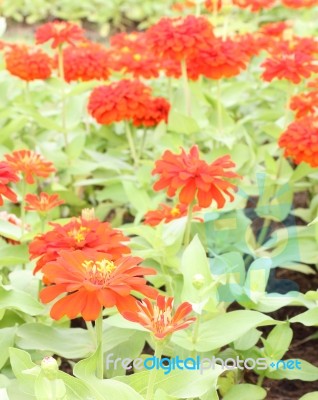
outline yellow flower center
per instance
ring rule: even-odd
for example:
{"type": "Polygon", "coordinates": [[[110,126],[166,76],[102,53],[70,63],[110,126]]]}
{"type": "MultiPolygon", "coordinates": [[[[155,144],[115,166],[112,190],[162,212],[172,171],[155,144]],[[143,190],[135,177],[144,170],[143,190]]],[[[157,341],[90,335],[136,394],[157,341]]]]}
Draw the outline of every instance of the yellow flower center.
{"type": "Polygon", "coordinates": [[[170,212],[173,217],[179,216],[181,214],[179,209],[177,207],[173,207],[175,208],[172,208],[170,212]]]}
{"type": "Polygon", "coordinates": [[[142,57],[141,56],[140,54],[135,54],[133,57],[135,61],[140,61],[142,57]]]}
{"type": "Polygon", "coordinates": [[[84,240],[86,236],[86,234],[88,230],[88,228],[82,226],[78,229],[74,229],[68,232],[68,236],[74,238],[78,243],[84,240]]]}
{"type": "Polygon", "coordinates": [[[113,261],[111,261],[107,259],[103,259],[99,261],[89,260],[85,260],[82,264],[88,275],[89,280],[93,283],[95,284],[102,285],[106,284],[111,274],[116,268],[116,266],[113,261]]]}

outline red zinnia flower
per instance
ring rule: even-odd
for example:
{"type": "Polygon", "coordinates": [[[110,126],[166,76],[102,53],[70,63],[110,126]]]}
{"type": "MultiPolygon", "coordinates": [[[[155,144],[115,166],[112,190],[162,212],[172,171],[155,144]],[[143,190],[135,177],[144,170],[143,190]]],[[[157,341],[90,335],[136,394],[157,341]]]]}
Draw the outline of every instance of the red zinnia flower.
{"type": "Polygon", "coordinates": [[[296,164],[303,162],[308,163],[312,167],[318,167],[318,118],[316,117],[309,116],[297,120],[289,125],[286,130],[281,136],[279,140],[279,146],[285,149],[284,155],[293,159],[296,164]]]}
{"type": "Polygon", "coordinates": [[[52,222],[53,230],[37,236],[29,245],[30,258],[33,259],[39,257],[34,272],[35,273],[41,269],[44,265],[50,261],[56,260],[61,250],[66,250],[71,251],[79,249],[89,253],[92,251],[107,253],[112,260],[116,260],[125,254],[130,253],[130,249],[123,242],[129,241],[129,238],[123,235],[121,231],[112,228],[108,222],[102,222],[94,218],[89,220],[82,217],[78,218],[74,218],[68,223],[63,226],[52,222]]]}
{"type": "Polygon", "coordinates": [[[8,163],[4,162],[0,162],[0,206],[3,205],[3,200],[2,196],[6,197],[7,198],[14,203],[17,202],[17,196],[7,185],[11,182],[18,182],[19,180],[18,176],[16,174],[8,163]]]}
{"type": "Polygon", "coordinates": [[[190,58],[187,64],[189,78],[193,80],[199,79],[200,74],[208,78],[213,79],[229,78],[238,75],[247,65],[248,58],[246,54],[241,48],[240,44],[230,39],[224,41],[218,38],[211,41],[208,47],[195,57],[190,58]]]}
{"type": "MultiPolygon", "coordinates": [[[[145,215],[145,219],[144,224],[152,226],[157,226],[163,221],[164,223],[168,223],[174,220],[187,216],[188,210],[188,205],[182,204],[177,204],[176,206],[172,207],[168,205],[161,203],[157,210],[152,210],[148,211],[145,215]]],[[[195,206],[193,211],[199,211],[201,207],[195,206]]]]}
{"type": "Polygon", "coordinates": [[[265,8],[271,8],[274,4],[276,0],[233,0],[233,4],[241,8],[250,8],[252,12],[257,12],[265,8]]]}
{"type": "Polygon", "coordinates": [[[205,3],[205,8],[209,11],[215,11],[215,8],[218,11],[220,11],[223,5],[222,2],[222,0],[206,0],[205,3]]]}
{"type": "Polygon", "coordinates": [[[62,201],[57,194],[53,195],[49,195],[48,193],[42,192],[41,192],[39,196],[38,196],[34,194],[27,194],[25,198],[27,204],[25,208],[27,210],[32,211],[36,211],[40,213],[46,213],[50,210],[60,205],[65,203],[63,199],[62,201]]]}
{"type": "Polygon", "coordinates": [[[299,8],[309,7],[313,7],[318,5],[318,0],[282,0],[282,4],[287,7],[292,8],[298,9],[299,8]]]}
{"type": "Polygon", "coordinates": [[[110,59],[110,68],[124,74],[132,74],[133,77],[137,79],[141,77],[147,79],[159,77],[159,62],[157,57],[150,51],[149,51],[146,39],[146,34],[143,32],[133,32],[131,33],[121,33],[113,36],[110,41],[111,42],[110,59]]]}
{"type": "Polygon", "coordinates": [[[196,320],[196,317],[186,318],[192,312],[192,308],[191,304],[187,302],[183,302],[174,312],[173,307],[174,297],[166,297],[159,295],[154,305],[147,298],[137,303],[138,311],[126,311],[121,314],[128,320],[138,323],[143,326],[148,330],[152,332],[155,337],[160,340],[164,339],[176,331],[181,330],[186,328],[196,320]]]}
{"type": "Polygon", "coordinates": [[[306,115],[315,114],[318,108],[318,90],[306,93],[302,93],[291,98],[290,107],[290,109],[296,112],[296,118],[300,118],[306,116],[306,115]]]}
{"type": "Polygon", "coordinates": [[[224,195],[229,196],[231,202],[235,198],[229,191],[231,188],[234,192],[237,187],[223,178],[238,178],[239,176],[234,172],[225,170],[235,167],[235,164],[228,155],[219,158],[212,163],[208,164],[199,158],[199,148],[195,145],[190,150],[188,155],[183,148],[181,154],[173,154],[170,150],[165,151],[161,159],[156,162],[156,166],[152,173],[161,175],[159,179],[155,184],[153,188],[157,191],[167,188],[167,194],[171,197],[175,196],[177,191],[179,192],[179,201],[183,204],[191,204],[196,198],[200,207],[205,208],[210,206],[214,199],[217,204],[218,209],[224,207],[226,199],[224,195]]]}
{"type": "Polygon", "coordinates": [[[63,50],[64,70],[64,77],[67,82],[75,81],[104,80],[108,79],[109,75],[109,56],[105,48],[97,44],[89,42],[84,42],[77,46],[68,46],[63,50]]]}
{"type": "Polygon", "coordinates": [[[277,55],[272,58],[266,59],[262,66],[265,70],[262,76],[264,80],[269,82],[276,78],[279,79],[287,79],[295,84],[299,84],[303,78],[309,78],[312,73],[318,72],[318,66],[314,64],[313,59],[310,55],[300,52],[295,52],[291,53],[288,53],[277,55]]]}
{"type": "Polygon", "coordinates": [[[151,89],[138,81],[123,80],[106,86],[101,86],[94,89],[90,96],[88,106],[88,111],[96,120],[99,124],[110,124],[114,122],[118,122],[124,120],[131,120],[131,119],[143,116],[146,112],[150,102],[151,89]]]}
{"type": "Polygon", "coordinates": [[[275,22],[267,23],[261,26],[260,31],[262,34],[275,37],[281,37],[285,30],[290,28],[290,22],[284,21],[278,21],[280,22],[275,22]]]}
{"type": "Polygon", "coordinates": [[[52,173],[56,171],[53,165],[50,161],[46,161],[41,155],[29,150],[19,150],[14,152],[11,154],[6,154],[5,156],[6,160],[15,173],[21,172],[23,176],[27,183],[32,184],[34,183],[34,176],[46,178],[52,173]]]}
{"type": "Polygon", "coordinates": [[[148,106],[144,114],[137,114],[134,118],[132,123],[136,126],[140,126],[151,127],[156,125],[163,121],[166,123],[168,122],[168,116],[170,109],[170,103],[165,99],[160,97],[158,98],[151,98],[148,102],[148,106]]]}
{"type": "Polygon", "coordinates": [[[78,250],[73,252],[62,251],[59,258],[43,267],[43,271],[45,275],[53,285],[44,288],[39,295],[42,302],[48,303],[66,292],[66,296],[56,301],[51,310],[51,318],[58,320],[65,315],[72,319],[80,315],[87,321],[97,319],[103,307],[109,308],[115,306],[122,311],[136,308],[136,302],[130,291],[136,291],[151,298],[156,298],[157,290],[147,285],[143,276],[156,274],[155,270],[138,266],[143,260],[137,257],[128,256],[112,261],[108,253],[93,253],[89,254],[78,250]]]}
{"type": "Polygon", "coordinates": [[[52,40],[51,46],[53,49],[65,43],[72,45],[76,42],[85,40],[84,34],[84,30],[77,25],[66,21],[56,21],[52,22],[49,22],[40,26],[35,33],[36,44],[42,44],[48,41],[52,40]]]}
{"type": "Polygon", "coordinates": [[[197,54],[202,50],[206,48],[210,40],[214,38],[213,29],[211,25],[206,18],[190,15],[184,18],[163,18],[156,24],[149,28],[146,33],[149,50],[160,57],[164,60],[175,60],[180,61],[189,57],[197,54]]]}
{"type": "Polygon", "coordinates": [[[5,53],[5,57],[6,68],[11,74],[18,77],[23,80],[27,81],[32,81],[38,79],[47,79],[51,76],[52,68],[52,59],[40,49],[33,48],[23,45],[14,45],[5,53]]]}

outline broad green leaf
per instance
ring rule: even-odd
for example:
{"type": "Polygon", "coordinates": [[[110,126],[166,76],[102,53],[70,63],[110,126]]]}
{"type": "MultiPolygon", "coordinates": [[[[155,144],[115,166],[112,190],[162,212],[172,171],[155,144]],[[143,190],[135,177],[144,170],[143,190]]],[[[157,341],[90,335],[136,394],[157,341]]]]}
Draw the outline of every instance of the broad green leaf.
{"type": "Polygon", "coordinates": [[[21,237],[21,228],[15,225],[3,220],[0,220],[0,236],[2,236],[6,238],[11,239],[18,241],[21,237]]]}
{"type": "Polygon", "coordinates": [[[0,329],[0,371],[4,365],[9,357],[9,348],[14,345],[14,343],[16,328],[14,327],[10,327],[6,328],[0,329]]]}
{"type": "Polygon", "coordinates": [[[317,400],[318,398],[318,391],[316,391],[314,392],[308,393],[300,398],[299,400],[317,400]]]}
{"type": "Polygon", "coordinates": [[[262,400],[266,398],[267,393],[265,389],[261,387],[255,385],[249,384],[241,384],[237,385],[234,385],[226,394],[223,398],[223,400],[262,400]]]}
{"type": "Polygon", "coordinates": [[[292,340],[293,336],[293,331],[290,327],[288,323],[284,323],[286,324],[281,324],[274,327],[268,336],[266,340],[263,340],[265,351],[265,355],[270,358],[277,360],[282,359],[284,355],[288,350],[292,340]]]}
{"type": "Polygon", "coordinates": [[[20,291],[15,289],[13,290],[7,287],[0,287],[0,309],[15,309],[26,313],[30,315],[38,315],[42,313],[45,308],[39,302],[26,292],[20,291]]]}
{"type": "Polygon", "coordinates": [[[28,248],[25,244],[21,245],[16,245],[13,247],[9,244],[5,244],[0,246],[0,267],[3,266],[8,266],[27,263],[29,259],[28,248]]]}
{"type": "Polygon", "coordinates": [[[290,322],[295,323],[301,323],[306,326],[318,326],[318,307],[316,307],[305,312],[297,315],[296,316],[291,318],[290,321],[290,322]]]}
{"type": "Polygon", "coordinates": [[[26,350],[32,350],[49,351],[60,356],[71,359],[84,358],[91,354],[95,349],[94,343],[88,331],[80,328],[64,329],[66,328],[58,328],[37,323],[22,324],[18,329],[16,342],[19,347],[26,350]]]}
{"type": "Polygon", "coordinates": [[[284,364],[280,364],[278,370],[270,371],[266,372],[266,377],[273,379],[286,379],[291,380],[314,381],[318,381],[318,367],[315,366],[304,360],[300,359],[295,360],[293,359],[284,360],[284,364]],[[291,368],[288,368],[288,361],[291,361],[293,365],[291,368]],[[300,369],[296,368],[296,361],[300,362],[299,368],[300,369]]]}
{"type": "Polygon", "coordinates": [[[173,110],[171,110],[169,114],[168,129],[169,131],[178,133],[183,134],[192,134],[198,132],[200,128],[199,127],[196,121],[192,118],[173,110]]]}

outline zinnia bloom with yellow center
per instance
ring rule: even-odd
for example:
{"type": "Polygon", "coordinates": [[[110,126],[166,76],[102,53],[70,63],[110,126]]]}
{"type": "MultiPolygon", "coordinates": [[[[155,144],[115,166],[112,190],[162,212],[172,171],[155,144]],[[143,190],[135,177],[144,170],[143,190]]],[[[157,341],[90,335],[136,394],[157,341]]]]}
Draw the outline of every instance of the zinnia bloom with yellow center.
{"type": "Polygon", "coordinates": [[[149,286],[143,276],[156,274],[154,269],[141,267],[137,264],[143,261],[141,258],[129,256],[120,258],[115,261],[110,260],[109,254],[103,253],[92,253],[88,255],[80,250],[72,252],[62,251],[56,261],[48,263],[43,269],[44,274],[52,284],[41,291],[40,298],[43,303],[49,303],[64,293],[66,296],[56,301],[51,310],[51,317],[57,320],[66,315],[70,320],[80,315],[87,321],[96,320],[104,307],[108,308],[116,306],[120,311],[136,309],[136,301],[130,292],[135,291],[151,298],[157,297],[157,290],[149,286]]]}
{"type": "Polygon", "coordinates": [[[307,116],[297,120],[289,125],[286,130],[281,136],[279,140],[279,146],[284,148],[284,155],[293,159],[296,164],[303,162],[307,163],[314,168],[318,167],[318,117],[307,116]]]}
{"type": "Polygon", "coordinates": [[[14,203],[17,202],[17,196],[8,185],[9,183],[13,182],[17,182],[20,180],[19,179],[15,172],[7,162],[0,162],[0,206],[3,205],[3,200],[2,196],[6,197],[7,198],[14,203]]]}
{"type": "Polygon", "coordinates": [[[166,297],[159,295],[154,305],[149,299],[145,299],[137,303],[138,311],[124,311],[122,314],[127,320],[138,323],[143,326],[152,333],[157,339],[162,340],[168,337],[176,331],[185,329],[196,320],[195,316],[190,318],[186,317],[192,312],[192,307],[190,303],[186,302],[182,303],[175,311],[173,309],[174,297],[166,297]]]}
{"type": "Polygon", "coordinates": [[[66,21],[56,21],[52,22],[49,22],[40,26],[35,33],[36,44],[42,44],[52,40],[51,47],[54,49],[65,43],[72,45],[74,45],[76,42],[85,40],[84,33],[83,29],[77,25],[66,21]]]}
{"type": "Polygon", "coordinates": [[[219,158],[210,164],[199,158],[199,149],[195,144],[187,155],[184,149],[181,149],[181,154],[173,154],[170,150],[165,151],[161,159],[155,162],[156,167],[152,172],[153,175],[158,174],[161,178],[153,185],[156,191],[167,189],[168,196],[173,197],[178,192],[179,201],[183,204],[189,205],[196,200],[199,206],[203,208],[209,207],[214,200],[219,208],[224,207],[226,200],[225,194],[229,197],[230,201],[234,201],[234,197],[230,190],[236,191],[236,186],[225,179],[230,178],[239,178],[238,174],[228,169],[235,168],[235,164],[228,155],[219,158]]]}
{"type": "Polygon", "coordinates": [[[88,253],[92,251],[107,253],[111,260],[115,260],[126,254],[130,253],[130,249],[123,243],[129,241],[129,238],[123,235],[121,231],[112,228],[108,222],[102,222],[97,219],[89,219],[81,218],[74,218],[68,223],[63,226],[52,222],[53,230],[40,235],[36,236],[29,246],[30,258],[33,259],[38,258],[34,272],[35,273],[40,270],[45,264],[58,258],[59,254],[62,250],[74,251],[75,250],[82,250],[88,253]]]}
{"type": "Polygon", "coordinates": [[[6,154],[5,157],[7,162],[13,170],[14,172],[22,174],[27,183],[32,184],[35,182],[34,177],[48,178],[51,173],[53,173],[56,171],[52,163],[52,162],[45,160],[42,155],[30,150],[18,150],[10,154],[6,154]]]}
{"type": "MultiPolygon", "coordinates": [[[[146,213],[145,218],[144,224],[152,226],[158,226],[161,222],[168,223],[174,220],[187,216],[188,210],[188,205],[182,204],[178,204],[173,207],[162,203],[159,206],[157,210],[151,210],[146,213]]],[[[192,211],[199,211],[200,207],[196,206],[192,211]]]]}
{"type": "Polygon", "coordinates": [[[48,193],[42,192],[41,192],[39,196],[38,196],[34,194],[27,194],[25,198],[27,204],[26,205],[25,209],[29,211],[36,211],[40,213],[46,213],[56,207],[62,204],[64,204],[64,200],[60,199],[58,195],[49,195],[48,193]]]}
{"type": "Polygon", "coordinates": [[[53,60],[46,54],[42,50],[34,48],[29,47],[24,45],[13,45],[5,54],[6,69],[13,75],[27,82],[39,79],[42,80],[48,79],[51,76],[53,60]]]}

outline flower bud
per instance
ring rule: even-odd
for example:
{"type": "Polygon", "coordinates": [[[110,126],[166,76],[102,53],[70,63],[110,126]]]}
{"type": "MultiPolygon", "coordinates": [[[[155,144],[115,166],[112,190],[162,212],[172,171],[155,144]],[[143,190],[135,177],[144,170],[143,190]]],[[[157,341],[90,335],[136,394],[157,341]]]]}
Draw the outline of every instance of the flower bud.
{"type": "Polygon", "coordinates": [[[82,218],[88,221],[93,220],[97,217],[95,217],[95,212],[94,208],[88,209],[90,208],[86,208],[82,210],[82,215],[81,213],[82,218]]]}
{"type": "Polygon", "coordinates": [[[203,286],[205,282],[205,279],[203,275],[201,274],[195,274],[192,279],[192,285],[193,285],[195,289],[200,290],[203,286]]]}
{"type": "Polygon", "coordinates": [[[41,368],[43,372],[48,379],[52,380],[56,379],[58,370],[59,370],[57,362],[53,357],[48,356],[43,359],[41,363],[41,368]]]}

